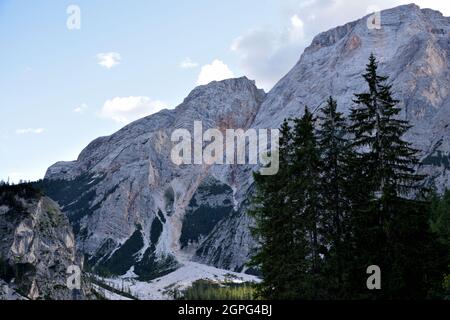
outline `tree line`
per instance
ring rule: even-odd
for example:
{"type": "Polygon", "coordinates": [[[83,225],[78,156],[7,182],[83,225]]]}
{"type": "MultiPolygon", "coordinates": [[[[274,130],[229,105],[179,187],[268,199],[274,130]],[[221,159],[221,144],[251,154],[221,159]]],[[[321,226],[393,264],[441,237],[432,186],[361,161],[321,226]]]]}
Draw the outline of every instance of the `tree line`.
{"type": "Polygon", "coordinates": [[[279,151],[280,163],[279,174],[272,176],[254,175],[256,191],[250,213],[255,219],[254,235],[260,243],[249,265],[259,267],[263,278],[257,289],[258,298],[278,299],[439,299],[446,296],[445,287],[450,281],[448,274],[449,258],[450,194],[440,197],[425,187],[425,177],[416,173],[419,165],[418,153],[403,137],[410,128],[409,122],[401,119],[399,103],[392,95],[392,86],[388,77],[380,75],[376,58],[372,54],[363,77],[367,85],[367,91],[354,95],[353,104],[348,117],[339,112],[336,100],[331,97],[315,116],[306,106],[303,117],[286,120],[282,125],[279,151]],[[367,287],[368,266],[378,266],[381,272],[381,287],[374,290],[367,287]]]}

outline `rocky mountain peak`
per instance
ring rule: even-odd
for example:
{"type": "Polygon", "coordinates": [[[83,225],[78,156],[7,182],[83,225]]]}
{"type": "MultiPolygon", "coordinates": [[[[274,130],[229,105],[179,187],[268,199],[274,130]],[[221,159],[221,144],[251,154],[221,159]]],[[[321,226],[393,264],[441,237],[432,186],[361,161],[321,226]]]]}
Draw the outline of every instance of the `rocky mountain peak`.
{"type": "Polygon", "coordinates": [[[113,135],[95,140],[81,154],[77,161],[56,164],[48,169],[45,184],[51,195],[68,214],[82,249],[90,258],[91,266],[105,269],[119,275],[128,274],[147,279],[169,272],[189,259],[241,272],[255,243],[249,231],[252,221],[245,212],[252,189],[252,167],[175,165],[170,161],[171,133],[178,128],[192,130],[194,121],[202,121],[204,128],[278,128],[284,119],[301,116],[306,105],[315,112],[330,95],[335,96],[340,112],[349,113],[354,94],[366,90],[362,76],[370,54],[374,53],[380,62],[380,72],[390,76],[396,99],[401,100],[402,116],[415,125],[406,138],[420,150],[425,170],[440,189],[450,186],[450,66],[450,19],[435,11],[412,5],[405,5],[381,12],[381,29],[368,28],[366,17],[319,34],[305,51],[293,69],[267,94],[245,77],[215,82],[195,88],[177,108],[163,111],[131,123],[113,135]],[[205,212],[212,213],[210,220],[205,212]]]}

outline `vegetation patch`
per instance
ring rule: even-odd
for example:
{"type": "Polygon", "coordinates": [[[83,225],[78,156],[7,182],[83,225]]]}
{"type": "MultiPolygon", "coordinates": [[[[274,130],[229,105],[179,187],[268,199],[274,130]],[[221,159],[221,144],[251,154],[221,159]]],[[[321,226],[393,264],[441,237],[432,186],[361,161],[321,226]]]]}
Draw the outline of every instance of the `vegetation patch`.
{"type": "Polygon", "coordinates": [[[209,235],[217,224],[223,219],[230,216],[234,212],[232,202],[230,198],[232,195],[232,190],[229,186],[219,182],[218,180],[201,185],[191,200],[187,209],[183,222],[180,240],[182,248],[186,247],[192,242],[198,242],[201,238],[209,235]],[[209,203],[213,197],[219,195],[227,197],[218,203],[209,203]]]}
{"type": "Polygon", "coordinates": [[[251,283],[243,283],[239,284],[231,282],[218,283],[210,280],[199,280],[194,282],[191,287],[181,292],[181,296],[180,300],[254,300],[255,294],[255,284],[251,283]]]}
{"type": "Polygon", "coordinates": [[[136,255],[142,248],[144,244],[142,233],[139,227],[132,235],[110,258],[105,261],[100,262],[96,268],[95,266],[95,271],[101,275],[105,276],[114,275],[124,275],[136,262],[136,255]]]}
{"type": "Polygon", "coordinates": [[[103,180],[105,176],[96,176],[87,173],[79,176],[72,180],[50,180],[46,179],[35,182],[33,186],[40,190],[60,205],[67,214],[70,221],[74,226],[74,232],[78,233],[80,230],[78,223],[84,216],[91,215],[99,207],[91,207],[92,201],[96,198],[96,193],[94,186],[103,180]]]}
{"type": "Polygon", "coordinates": [[[437,166],[439,167],[443,166],[446,169],[450,169],[450,155],[446,154],[441,151],[437,151],[437,152],[425,158],[422,162],[422,164],[427,165],[437,166]]]}
{"type": "Polygon", "coordinates": [[[156,257],[154,245],[147,249],[141,261],[136,264],[134,270],[135,274],[138,275],[140,281],[150,281],[168,274],[174,271],[178,268],[178,264],[174,257],[170,255],[160,257],[156,257]]]}

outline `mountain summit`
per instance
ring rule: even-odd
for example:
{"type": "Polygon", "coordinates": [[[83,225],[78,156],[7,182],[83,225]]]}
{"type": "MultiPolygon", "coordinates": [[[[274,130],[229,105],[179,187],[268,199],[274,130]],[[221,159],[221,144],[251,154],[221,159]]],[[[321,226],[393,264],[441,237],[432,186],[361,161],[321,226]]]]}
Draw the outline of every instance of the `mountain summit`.
{"type": "Polygon", "coordinates": [[[374,53],[380,61],[380,71],[389,76],[394,85],[395,98],[402,101],[403,116],[414,126],[406,137],[421,153],[424,166],[421,170],[426,171],[440,190],[449,187],[450,151],[450,18],[430,9],[421,9],[415,5],[405,5],[381,12],[381,29],[367,28],[367,17],[319,34],[305,51],[296,65],[267,95],[246,78],[233,79],[212,83],[194,89],[179,107],[173,110],[166,110],[132,123],[111,136],[99,138],[86,147],[75,162],[57,163],[48,169],[43,185],[50,197],[57,201],[72,223],[80,249],[86,254],[89,265],[96,271],[109,275],[131,275],[143,280],[149,280],[169,273],[191,260],[239,272],[252,272],[245,267],[255,242],[250,234],[251,219],[246,214],[249,196],[252,191],[252,166],[202,166],[190,165],[176,166],[170,161],[171,133],[178,128],[192,129],[194,121],[202,121],[205,128],[278,128],[284,119],[301,115],[306,105],[315,110],[332,94],[337,100],[340,110],[347,114],[352,105],[353,93],[363,90],[364,83],[361,77],[370,54],[374,53]]]}

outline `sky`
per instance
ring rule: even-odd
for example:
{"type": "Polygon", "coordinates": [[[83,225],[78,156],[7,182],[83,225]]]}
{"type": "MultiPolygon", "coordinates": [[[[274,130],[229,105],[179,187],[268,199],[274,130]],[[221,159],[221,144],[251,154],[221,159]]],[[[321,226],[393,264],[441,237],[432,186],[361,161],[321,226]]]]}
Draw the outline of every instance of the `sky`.
{"type": "MultiPolygon", "coordinates": [[[[112,134],[128,123],[166,108],[173,108],[180,104],[193,88],[211,81],[243,76],[256,80],[257,85],[267,91],[295,65],[304,49],[318,33],[359,18],[374,11],[412,2],[400,0],[244,0],[197,0],[193,1],[177,0],[39,0],[0,0],[0,179],[13,181],[42,179],[47,168],[55,162],[75,160],[83,148],[96,137],[112,134]]],[[[450,16],[450,2],[441,0],[414,1],[422,7],[430,7],[450,16]]]]}

